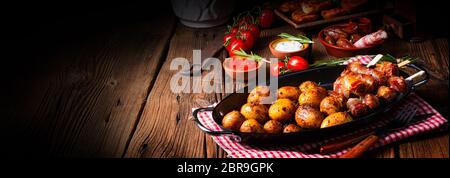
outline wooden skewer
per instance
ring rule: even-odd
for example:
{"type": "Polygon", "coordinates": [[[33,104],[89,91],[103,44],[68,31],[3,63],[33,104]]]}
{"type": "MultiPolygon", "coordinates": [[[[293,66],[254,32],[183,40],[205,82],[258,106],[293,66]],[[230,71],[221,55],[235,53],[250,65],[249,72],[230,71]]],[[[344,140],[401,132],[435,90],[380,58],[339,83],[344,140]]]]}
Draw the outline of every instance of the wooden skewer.
{"type": "Polygon", "coordinates": [[[384,56],[380,54],[379,54],[375,56],[373,60],[368,63],[367,66],[368,68],[376,64],[377,62],[378,64],[378,61],[384,56]]]}
{"type": "Polygon", "coordinates": [[[413,80],[413,79],[422,75],[426,72],[424,71],[420,71],[412,75],[405,79],[407,81],[413,80]]]}
{"type": "Polygon", "coordinates": [[[410,60],[406,60],[404,61],[400,62],[402,63],[397,64],[397,65],[399,68],[404,66],[412,62],[410,60]]]}

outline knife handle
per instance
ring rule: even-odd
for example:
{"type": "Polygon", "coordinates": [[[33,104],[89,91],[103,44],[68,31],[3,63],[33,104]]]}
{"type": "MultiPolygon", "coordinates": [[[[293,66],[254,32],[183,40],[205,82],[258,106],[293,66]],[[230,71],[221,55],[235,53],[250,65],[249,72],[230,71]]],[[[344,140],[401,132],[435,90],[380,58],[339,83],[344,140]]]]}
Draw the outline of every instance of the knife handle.
{"type": "Polygon", "coordinates": [[[371,131],[366,131],[362,133],[352,135],[341,138],[325,144],[320,147],[320,154],[326,154],[338,151],[348,147],[353,146],[360,142],[369,136],[375,133],[374,131],[370,130],[371,131]]]}
{"type": "Polygon", "coordinates": [[[366,151],[370,148],[379,140],[379,136],[375,135],[377,134],[372,134],[365,139],[359,143],[349,151],[346,153],[340,156],[339,158],[355,158],[359,157],[366,151]]]}

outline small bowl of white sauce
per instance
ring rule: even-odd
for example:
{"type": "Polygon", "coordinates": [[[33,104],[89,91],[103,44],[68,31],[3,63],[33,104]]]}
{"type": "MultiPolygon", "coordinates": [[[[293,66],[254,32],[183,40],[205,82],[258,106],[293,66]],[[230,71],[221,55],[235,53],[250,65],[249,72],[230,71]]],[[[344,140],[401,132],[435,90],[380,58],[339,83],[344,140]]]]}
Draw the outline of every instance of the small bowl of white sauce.
{"type": "Polygon", "coordinates": [[[284,38],[280,38],[271,42],[269,45],[270,50],[274,57],[281,59],[285,58],[287,56],[296,56],[307,57],[307,49],[310,45],[307,43],[303,44],[297,41],[292,41],[284,38]]]}

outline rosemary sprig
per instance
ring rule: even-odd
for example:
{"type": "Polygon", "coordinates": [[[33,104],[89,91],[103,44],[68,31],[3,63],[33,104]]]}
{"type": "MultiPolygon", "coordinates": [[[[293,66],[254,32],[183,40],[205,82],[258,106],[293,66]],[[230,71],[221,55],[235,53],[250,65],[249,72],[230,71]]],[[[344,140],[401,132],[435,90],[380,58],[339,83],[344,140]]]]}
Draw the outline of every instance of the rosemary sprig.
{"type": "Polygon", "coordinates": [[[262,61],[265,62],[269,63],[271,62],[262,57],[258,55],[253,53],[254,52],[250,52],[250,54],[247,53],[242,49],[239,50],[234,50],[233,53],[237,56],[244,57],[248,59],[254,60],[258,62],[262,61]]]}
{"type": "Polygon", "coordinates": [[[282,33],[277,36],[287,39],[291,41],[297,41],[301,43],[315,43],[307,37],[306,37],[302,35],[296,35],[296,36],[286,33],[282,33]]]}
{"type": "MultiPolygon", "coordinates": [[[[309,66],[311,67],[309,68],[314,68],[328,66],[333,66],[342,65],[343,63],[353,57],[344,57],[346,58],[330,59],[326,59],[317,61],[309,66]]],[[[411,60],[409,61],[413,62],[417,59],[412,58],[408,56],[403,57],[399,58],[395,58],[395,57],[389,54],[385,54],[387,55],[383,55],[383,56],[378,62],[386,61],[394,63],[399,63],[406,60],[411,60]]],[[[376,56],[374,55],[368,55],[372,58],[376,56]]]]}
{"type": "Polygon", "coordinates": [[[333,60],[326,59],[317,61],[314,63],[308,66],[311,68],[314,68],[328,66],[333,66],[342,65],[343,63],[344,62],[350,59],[351,58],[339,58],[337,59],[331,59],[333,60]]]}

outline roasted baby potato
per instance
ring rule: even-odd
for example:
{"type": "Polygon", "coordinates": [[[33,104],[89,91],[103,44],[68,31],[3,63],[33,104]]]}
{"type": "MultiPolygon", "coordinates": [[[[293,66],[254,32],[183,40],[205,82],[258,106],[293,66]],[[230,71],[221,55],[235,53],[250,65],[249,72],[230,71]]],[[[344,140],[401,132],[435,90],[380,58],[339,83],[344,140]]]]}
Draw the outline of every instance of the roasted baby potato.
{"type": "Polygon", "coordinates": [[[312,128],[310,129],[316,128],[320,128],[321,125],[324,118],[323,117],[322,113],[318,110],[308,105],[300,105],[295,114],[295,120],[298,125],[303,128],[312,128]]]}
{"type": "Polygon", "coordinates": [[[332,96],[327,96],[321,101],[320,106],[320,111],[328,115],[341,111],[343,108],[343,106],[341,102],[336,98],[332,96]]]}
{"type": "Polygon", "coordinates": [[[247,102],[250,103],[260,104],[262,100],[266,99],[270,95],[270,91],[268,87],[266,86],[256,86],[249,94],[248,99],[247,97],[247,102]]]}
{"type": "Polygon", "coordinates": [[[256,120],[254,119],[249,119],[245,121],[244,121],[240,128],[240,132],[255,133],[264,133],[264,130],[260,123],[256,120]]]}
{"type": "Polygon", "coordinates": [[[284,123],[288,121],[292,118],[292,116],[295,111],[295,106],[293,102],[291,100],[287,99],[279,99],[275,101],[275,103],[270,106],[269,111],[269,117],[273,120],[275,120],[284,123]]]}
{"type": "Polygon", "coordinates": [[[253,119],[257,120],[260,124],[264,124],[267,120],[269,120],[268,114],[268,110],[266,106],[261,104],[247,103],[241,107],[240,113],[247,119],[253,119]]]}
{"type": "Polygon", "coordinates": [[[290,99],[292,101],[297,101],[298,98],[300,94],[300,90],[296,87],[290,86],[284,86],[280,88],[279,88],[277,92],[278,99],[290,99]]]}
{"type": "Polygon", "coordinates": [[[338,112],[330,115],[324,119],[320,127],[323,128],[339,125],[344,123],[349,122],[353,120],[351,116],[346,112],[338,112]]]}
{"type": "Polygon", "coordinates": [[[231,111],[224,116],[222,120],[222,126],[225,128],[230,129],[235,131],[239,131],[240,128],[242,124],[245,120],[244,116],[243,116],[238,112],[240,111],[231,111]]]}
{"type": "Polygon", "coordinates": [[[317,83],[310,81],[306,81],[302,83],[301,84],[299,87],[299,88],[301,92],[302,93],[303,93],[315,88],[320,87],[317,83]]]}
{"type": "Polygon", "coordinates": [[[285,126],[283,132],[284,133],[289,133],[300,132],[302,130],[301,127],[300,127],[295,124],[289,124],[285,126]]]}
{"type": "Polygon", "coordinates": [[[283,125],[279,122],[275,120],[270,120],[264,124],[263,128],[266,133],[282,133],[283,129],[283,125]]]}
{"type": "Polygon", "coordinates": [[[326,95],[325,95],[317,90],[313,89],[311,90],[309,90],[303,93],[299,96],[298,101],[299,105],[307,105],[311,106],[315,108],[319,108],[320,106],[320,104],[323,98],[325,98],[326,95]]]}
{"type": "Polygon", "coordinates": [[[311,81],[306,81],[302,83],[299,87],[301,93],[303,93],[311,90],[315,90],[324,95],[327,95],[327,90],[319,85],[319,84],[316,83],[311,81]]]}

